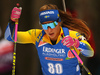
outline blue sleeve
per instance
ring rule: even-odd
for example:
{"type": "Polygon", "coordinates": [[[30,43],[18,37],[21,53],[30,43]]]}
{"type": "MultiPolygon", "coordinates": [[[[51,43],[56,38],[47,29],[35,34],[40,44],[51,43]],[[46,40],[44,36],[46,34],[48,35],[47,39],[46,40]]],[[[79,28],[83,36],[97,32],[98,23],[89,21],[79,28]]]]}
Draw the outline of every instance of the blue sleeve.
{"type": "Polygon", "coordinates": [[[88,42],[84,40],[81,42],[80,43],[80,44],[78,48],[78,49],[84,56],[91,57],[94,55],[94,52],[92,48],[88,42]]]}
{"type": "Polygon", "coordinates": [[[4,38],[8,40],[9,41],[15,42],[14,41],[13,38],[14,40],[14,35],[12,36],[14,30],[15,24],[10,22],[9,22],[6,28],[4,38]],[[13,25],[12,26],[12,24],[13,24],[13,25]]]}

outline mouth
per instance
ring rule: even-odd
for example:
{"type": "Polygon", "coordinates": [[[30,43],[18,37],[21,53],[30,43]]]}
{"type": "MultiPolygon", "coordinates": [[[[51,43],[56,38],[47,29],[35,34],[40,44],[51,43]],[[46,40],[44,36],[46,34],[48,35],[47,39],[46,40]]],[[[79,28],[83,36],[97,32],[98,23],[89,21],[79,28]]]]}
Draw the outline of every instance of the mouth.
{"type": "Polygon", "coordinates": [[[55,34],[53,33],[49,33],[50,36],[53,36],[55,34]]]}

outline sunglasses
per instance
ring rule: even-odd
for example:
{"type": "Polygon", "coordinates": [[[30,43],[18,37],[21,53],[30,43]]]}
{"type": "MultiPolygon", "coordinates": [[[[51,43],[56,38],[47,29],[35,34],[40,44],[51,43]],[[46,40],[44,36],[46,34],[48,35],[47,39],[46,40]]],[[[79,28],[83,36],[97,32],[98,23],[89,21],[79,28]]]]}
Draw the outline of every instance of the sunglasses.
{"type": "Polygon", "coordinates": [[[46,30],[48,29],[48,27],[52,28],[52,29],[56,27],[58,24],[55,20],[54,22],[45,24],[41,24],[43,29],[46,30]]]}

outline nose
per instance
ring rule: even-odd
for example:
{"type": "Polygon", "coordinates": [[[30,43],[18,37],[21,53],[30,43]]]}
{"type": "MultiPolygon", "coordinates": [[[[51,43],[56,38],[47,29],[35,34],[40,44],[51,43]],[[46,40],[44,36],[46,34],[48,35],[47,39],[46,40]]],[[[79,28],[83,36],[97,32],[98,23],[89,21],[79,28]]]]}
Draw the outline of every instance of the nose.
{"type": "Polygon", "coordinates": [[[48,31],[51,32],[52,30],[52,28],[48,26],[48,31]]]}

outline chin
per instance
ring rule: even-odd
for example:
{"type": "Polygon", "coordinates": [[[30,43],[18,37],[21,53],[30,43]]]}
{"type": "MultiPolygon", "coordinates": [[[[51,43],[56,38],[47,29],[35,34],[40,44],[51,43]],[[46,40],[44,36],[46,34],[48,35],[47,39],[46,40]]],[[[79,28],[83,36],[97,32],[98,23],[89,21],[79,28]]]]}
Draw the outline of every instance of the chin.
{"type": "Polygon", "coordinates": [[[49,39],[53,40],[57,40],[56,39],[55,37],[53,37],[49,39]]]}

